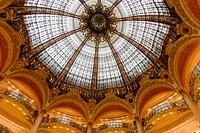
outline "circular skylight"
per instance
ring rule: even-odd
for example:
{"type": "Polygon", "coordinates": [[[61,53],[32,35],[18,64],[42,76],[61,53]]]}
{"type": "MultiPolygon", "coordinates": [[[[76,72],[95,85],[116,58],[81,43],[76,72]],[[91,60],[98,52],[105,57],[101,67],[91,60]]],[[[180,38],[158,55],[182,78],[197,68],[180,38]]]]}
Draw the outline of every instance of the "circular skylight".
{"type": "Polygon", "coordinates": [[[170,13],[167,6],[163,0],[97,0],[45,0],[28,0],[25,2],[24,9],[20,11],[25,13],[24,19],[29,36],[31,49],[42,63],[47,66],[52,73],[57,77],[67,83],[74,84],[83,88],[100,90],[108,88],[124,86],[128,85],[141,74],[152,66],[159,62],[159,57],[160,57],[164,41],[169,31],[170,25],[168,18],[170,18],[170,13]],[[89,26],[89,32],[87,29],[89,26]]]}

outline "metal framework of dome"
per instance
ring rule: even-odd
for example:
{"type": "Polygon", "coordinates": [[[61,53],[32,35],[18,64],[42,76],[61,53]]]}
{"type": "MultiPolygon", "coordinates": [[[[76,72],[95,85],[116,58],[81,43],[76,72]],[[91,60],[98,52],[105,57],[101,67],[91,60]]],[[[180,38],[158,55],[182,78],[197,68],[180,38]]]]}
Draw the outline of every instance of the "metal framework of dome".
{"type": "Polygon", "coordinates": [[[153,66],[160,69],[166,65],[160,58],[163,48],[163,44],[169,32],[171,26],[176,25],[177,20],[170,15],[170,12],[164,0],[86,0],[50,0],[46,1],[40,0],[26,0],[24,5],[21,7],[16,7],[16,13],[23,16],[30,42],[30,50],[26,55],[29,59],[37,57],[38,60],[49,69],[56,78],[50,82],[56,86],[63,82],[65,83],[78,86],[83,89],[93,92],[105,90],[109,88],[125,87],[130,89],[132,82],[139,76],[153,66]]]}

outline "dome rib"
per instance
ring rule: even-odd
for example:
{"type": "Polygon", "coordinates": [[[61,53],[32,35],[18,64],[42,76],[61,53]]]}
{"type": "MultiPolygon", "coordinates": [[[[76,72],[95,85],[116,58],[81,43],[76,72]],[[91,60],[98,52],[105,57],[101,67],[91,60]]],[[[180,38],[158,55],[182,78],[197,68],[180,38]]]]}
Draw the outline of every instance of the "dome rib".
{"type": "Polygon", "coordinates": [[[170,25],[176,25],[178,20],[175,18],[169,16],[163,15],[142,15],[138,16],[133,16],[127,17],[117,18],[116,22],[117,20],[117,22],[122,21],[145,21],[154,22],[170,25]]]}
{"type": "Polygon", "coordinates": [[[95,44],[95,50],[94,59],[93,70],[92,75],[91,86],[91,90],[92,92],[97,89],[98,77],[98,60],[99,46],[100,42],[98,41],[96,41],[95,44]]]}
{"type": "Polygon", "coordinates": [[[73,30],[58,36],[47,41],[39,45],[34,48],[29,52],[27,54],[28,57],[31,58],[36,56],[48,48],[60,41],[71,35],[81,31],[83,29],[79,28],[74,30],[73,30]]]}
{"type": "Polygon", "coordinates": [[[41,7],[25,6],[23,7],[14,7],[13,9],[17,10],[17,15],[23,15],[38,14],[48,14],[57,15],[70,17],[78,19],[81,19],[81,16],[71,13],[59,10],[49,8],[41,7]]]}
{"type": "Polygon", "coordinates": [[[130,86],[130,81],[127,73],[120,58],[118,54],[113,46],[113,45],[110,41],[110,39],[108,39],[106,40],[111,50],[114,57],[119,70],[124,84],[127,88],[128,87],[130,86]]]}
{"type": "Polygon", "coordinates": [[[116,6],[117,8],[118,3],[119,5],[122,0],[116,0],[113,4],[108,10],[108,12],[111,12],[116,6]]]}
{"type": "Polygon", "coordinates": [[[74,54],[72,56],[68,61],[61,72],[60,73],[55,83],[55,85],[59,85],[58,84],[60,81],[63,82],[68,74],[70,70],[73,65],[73,64],[80,53],[82,49],[86,43],[89,39],[89,37],[85,38],[84,40],[76,50],[74,54]]]}
{"type": "Polygon", "coordinates": [[[124,34],[117,31],[114,31],[114,33],[115,33],[127,41],[140,51],[142,53],[155,65],[159,68],[165,67],[165,64],[158,58],[150,51],[142,45],[131,38],[125,35],[124,34]]]}
{"type": "Polygon", "coordinates": [[[79,0],[84,7],[88,12],[90,11],[89,7],[86,3],[85,0],[79,0]]]}

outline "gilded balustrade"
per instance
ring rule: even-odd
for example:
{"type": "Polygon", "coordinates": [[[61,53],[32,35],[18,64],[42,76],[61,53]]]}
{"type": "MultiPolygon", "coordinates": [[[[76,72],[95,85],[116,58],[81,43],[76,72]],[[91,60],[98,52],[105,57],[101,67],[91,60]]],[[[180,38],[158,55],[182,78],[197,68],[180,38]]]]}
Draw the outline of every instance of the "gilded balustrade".
{"type": "Polygon", "coordinates": [[[5,126],[0,124],[0,132],[3,133],[14,133],[12,130],[5,126]]]}
{"type": "Polygon", "coordinates": [[[85,133],[86,133],[87,129],[83,126],[72,121],[72,120],[65,118],[48,118],[44,117],[42,121],[42,123],[40,127],[41,128],[53,128],[57,127],[54,125],[59,125],[59,127],[67,126],[68,127],[72,127],[78,130],[80,131],[78,132],[85,133]]]}
{"type": "Polygon", "coordinates": [[[1,88],[0,89],[0,93],[4,95],[5,96],[7,96],[11,98],[21,104],[29,111],[33,118],[36,118],[38,114],[38,111],[32,106],[30,102],[26,100],[26,96],[24,94],[20,94],[20,93],[14,91],[8,90],[1,88]]]}
{"type": "Polygon", "coordinates": [[[98,127],[94,129],[95,131],[95,133],[107,132],[112,131],[125,131],[126,133],[130,133],[128,132],[133,133],[137,131],[135,130],[131,127],[133,126],[127,123],[119,122],[110,122],[108,123],[107,123],[98,127]]]}
{"type": "Polygon", "coordinates": [[[193,98],[195,101],[196,102],[198,102],[200,99],[200,92],[199,88],[200,88],[199,84],[200,74],[200,61],[195,67],[191,75],[190,82],[190,94],[193,98]]]}
{"type": "Polygon", "coordinates": [[[152,118],[153,118],[159,115],[160,114],[170,110],[170,111],[177,110],[178,114],[179,113],[182,111],[183,113],[184,109],[184,108],[188,108],[188,107],[183,99],[178,100],[180,101],[165,103],[160,105],[156,107],[152,110],[150,111],[152,112],[148,113],[147,117],[143,118],[142,122],[144,126],[147,125],[148,125],[152,118]]]}

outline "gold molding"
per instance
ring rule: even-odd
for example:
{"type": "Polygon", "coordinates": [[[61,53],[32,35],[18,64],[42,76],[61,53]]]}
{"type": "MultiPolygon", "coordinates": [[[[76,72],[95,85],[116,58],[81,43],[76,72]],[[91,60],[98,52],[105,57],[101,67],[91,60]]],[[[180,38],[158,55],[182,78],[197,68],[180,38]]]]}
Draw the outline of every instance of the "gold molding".
{"type": "MultiPolygon", "coordinates": [[[[145,106],[140,104],[143,102],[141,101],[146,100],[144,98],[146,94],[154,90],[155,89],[165,87],[163,88],[168,88],[168,91],[177,91],[174,85],[169,82],[166,81],[161,79],[157,79],[153,80],[150,79],[142,83],[140,88],[139,89],[136,95],[135,102],[137,114],[140,118],[141,117],[140,114],[141,111],[142,113],[142,110],[140,110],[140,106],[145,106]]],[[[154,96],[156,95],[155,93],[154,96]]],[[[149,98],[148,100],[150,100],[149,98]]]]}
{"type": "Polygon", "coordinates": [[[69,92],[69,93],[59,96],[55,98],[50,101],[49,102],[47,106],[46,105],[47,111],[48,111],[55,106],[61,103],[69,102],[73,102],[74,103],[81,108],[84,113],[86,121],[87,123],[89,116],[89,110],[87,104],[80,96],[80,95],[75,92],[69,92]]]}
{"type": "MultiPolygon", "coordinates": [[[[41,105],[42,105],[40,109],[38,110],[42,110],[45,106],[45,105],[49,98],[49,90],[48,86],[46,82],[46,78],[40,73],[36,71],[32,70],[22,69],[18,70],[17,70],[6,76],[8,77],[5,78],[10,79],[15,79],[15,77],[21,77],[31,81],[36,84],[41,93],[42,97],[42,101],[41,105]]],[[[33,88],[32,88],[33,90],[35,89],[33,88]]],[[[30,85],[31,87],[31,84],[30,85]]]]}
{"type": "Polygon", "coordinates": [[[8,50],[8,55],[5,55],[9,58],[6,62],[5,66],[6,66],[0,73],[1,74],[6,71],[10,69],[14,64],[17,60],[19,56],[20,50],[21,40],[19,34],[12,29],[6,22],[2,21],[0,21],[0,32],[2,32],[7,41],[9,52],[8,50]]]}
{"type": "Polygon", "coordinates": [[[129,105],[127,101],[117,97],[115,94],[116,93],[110,92],[112,93],[108,93],[106,96],[106,98],[99,103],[97,105],[93,111],[92,114],[92,122],[94,123],[96,118],[101,111],[105,108],[109,106],[116,105],[120,106],[124,108],[129,112],[131,116],[134,116],[133,108],[129,105]]]}
{"type": "Polygon", "coordinates": [[[10,5],[10,4],[14,2],[14,0],[0,0],[0,6],[1,4],[0,9],[1,10],[5,8],[10,5]]]}
{"type": "MultiPolygon", "coordinates": [[[[178,53],[182,52],[182,49],[186,47],[189,43],[200,39],[200,36],[195,35],[191,35],[189,36],[184,36],[180,38],[177,42],[175,42],[169,51],[170,51],[169,56],[168,67],[169,65],[169,72],[172,78],[180,87],[181,88],[182,88],[183,90],[184,86],[182,86],[180,79],[178,75],[177,64],[178,57],[180,54],[178,53]]],[[[190,55],[192,52],[191,50],[190,55]]],[[[189,91],[184,90],[187,92],[189,91]]],[[[188,62],[188,57],[187,60],[188,62]]],[[[184,65],[183,67],[185,67],[184,65]]],[[[185,75],[184,73],[183,75],[185,75]]],[[[184,69],[185,71],[185,68],[184,69]]]]}

